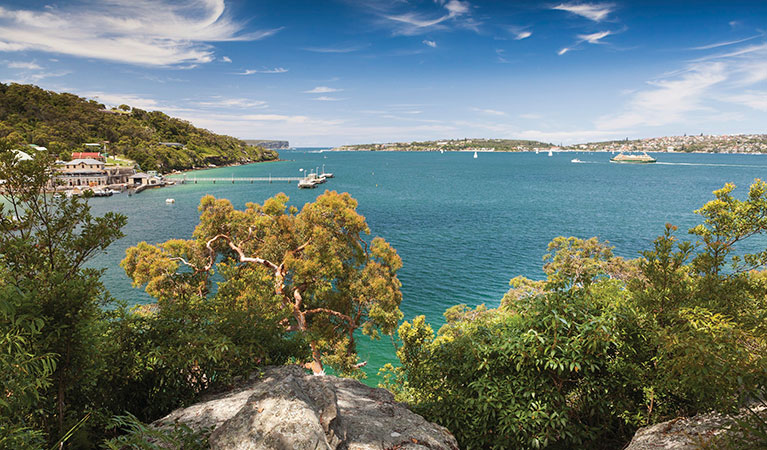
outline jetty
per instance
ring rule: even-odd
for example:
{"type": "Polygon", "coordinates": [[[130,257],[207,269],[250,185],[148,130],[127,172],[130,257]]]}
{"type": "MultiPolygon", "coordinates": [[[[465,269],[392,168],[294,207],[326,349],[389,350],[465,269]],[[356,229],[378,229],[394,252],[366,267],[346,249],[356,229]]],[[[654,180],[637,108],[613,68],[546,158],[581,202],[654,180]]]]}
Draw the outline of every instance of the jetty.
{"type": "Polygon", "coordinates": [[[177,184],[220,183],[229,183],[233,184],[240,183],[244,183],[253,184],[257,182],[280,183],[278,182],[297,183],[299,188],[313,188],[320,184],[325,183],[328,178],[332,178],[334,174],[330,173],[319,175],[316,173],[308,173],[303,177],[277,177],[273,176],[261,177],[236,177],[232,176],[228,177],[190,176],[180,176],[168,178],[177,184]]]}
{"type": "Polygon", "coordinates": [[[215,183],[219,182],[238,183],[245,183],[266,182],[272,183],[275,182],[297,182],[302,180],[302,177],[221,177],[189,177],[186,176],[182,177],[177,177],[169,178],[181,184],[191,183],[195,184],[205,182],[210,182],[215,183]]]}

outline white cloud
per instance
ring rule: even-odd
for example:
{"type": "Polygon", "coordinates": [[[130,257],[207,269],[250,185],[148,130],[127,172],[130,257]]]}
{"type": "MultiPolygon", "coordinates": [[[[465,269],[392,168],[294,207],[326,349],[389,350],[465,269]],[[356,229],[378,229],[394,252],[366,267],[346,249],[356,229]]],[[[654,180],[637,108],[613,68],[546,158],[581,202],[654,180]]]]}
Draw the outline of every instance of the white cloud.
{"type": "Polygon", "coordinates": [[[474,107],[470,109],[473,111],[480,112],[486,114],[498,116],[505,116],[506,114],[505,112],[491,109],[484,109],[474,107]]]}
{"type": "Polygon", "coordinates": [[[587,42],[591,44],[601,44],[600,40],[612,34],[612,31],[602,31],[600,32],[596,32],[591,34],[579,35],[578,34],[578,38],[583,42],[587,42]]]}
{"type": "Polygon", "coordinates": [[[764,36],[763,34],[759,34],[750,37],[732,41],[728,41],[715,43],[696,47],[692,47],[691,50],[707,50],[736,44],[748,41],[764,36]]]}
{"type": "Polygon", "coordinates": [[[314,98],[314,100],[319,101],[339,101],[343,99],[327,96],[321,96],[319,97],[314,98]]]}
{"type": "Polygon", "coordinates": [[[215,98],[209,101],[197,102],[196,105],[204,107],[223,108],[240,108],[244,109],[261,108],[267,108],[267,102],[258,100],[253,100],[241,98],[215,98]]]}
{"type": "Polygon", "coordinates": [[[435,48],[437,47],[437,45],[436,41],[430,40],[423,40],[422,43],[430,47],[435,48]]]}
{"type": "Polygon", "coordinates": [[[33,62],[27,62],[13,61],[7,63],[7,67],[12,69],[35,70],[39,70],[43,68],[37,64],[33,62]]]}
{"type": "Polygon", "coordinates": [[[563,48],[556,53],[560,56],[561,56],[570,51],[570,48],[564,47],[566,48],[563,48]]]}
{"type": "Polygon", "coordinates": [[[361,3],[372,9],[382,18],[395,23],[396,27],[393,33],[404,35],[417,35],[433,29],[448,29],[448,21],[459,27],[479,31],[479,23],[470,18],[471,6],[469,2],[457,0],[434,0],[444,10],[437,14],[420,11],[409,11],[395,14],[394,10],[406,2],[394,2],[384,5],[380,3],[370,1],[361,3]]]}
{"type": "Polygon", "coordinates": [[[521,40],[526,39],[533,35],[531,31],[524,30],[526,31],[520,31],[515,33],[515,35],[514,39],[517,40],[521,40]]]}
{"type": "Polygon", "coordinates": [[[288,69],[281,67],[277,67],[272,69],[248,69],[243,72],[237,73],[235,74],[240,75],[264,74],[279,74],[288,72],[288,69]]]}
{"type": "Polygon", "coordinates": [[[227,56],[223,56],[221,59],[221,61],[226,63],[230,63],[233,61],[227,56]]]}
{"type": "Polygon", "coordinates": [[[721,100],[746,106],[753,109],[767,112],[767,91],[761,91],[747,90],[740,94],[731,94],[721,99],[721,100]]]}
{"type": "Polygon", "coordinates": [[[607,18],[608,15],[614,11],[614,5],[609,3],[561,3],[551,9],[564,11],[581,16],[596,22],[600,22],[607,18]]]}
{"type": "Polygon", "coordinates": [[[339,92],[343,90],[344,89],[330,88],[332,87],[322,86],[318,86],[308,91],[303,91],[304,93],[311,94],[323,94],[328,93],[339,92]]]}
{"type": "Polygon", "coordinates": [[[598,129],[625,129],[640,126],[658,126],[682,122],[690,119],[690,113],[711,110],[703,103],[710,88],[727,80],[726,65],[721,62],[705,64],[698,64],[691,67],[683,74],[676,78],[657,81],[648,83],[653,88],[638,92],[631,99],[625,111],[615,116],[603,117],[598,120],[598,129]]]}
{"type": "Polygon", "coordinates": [[[215,60],[213,50],[208,43],[212,42],[257,40],[273,35],[279,28],[242,34],[243,26],[229,19],[223,0],[185,0],[177,1],[163,0],[103,1],[91,0],[74,6],[65,7],[49,6],[42,10],[0,8],[0,51],[34,50],[146,66],[174,66],[206,63],[215,60]]]}

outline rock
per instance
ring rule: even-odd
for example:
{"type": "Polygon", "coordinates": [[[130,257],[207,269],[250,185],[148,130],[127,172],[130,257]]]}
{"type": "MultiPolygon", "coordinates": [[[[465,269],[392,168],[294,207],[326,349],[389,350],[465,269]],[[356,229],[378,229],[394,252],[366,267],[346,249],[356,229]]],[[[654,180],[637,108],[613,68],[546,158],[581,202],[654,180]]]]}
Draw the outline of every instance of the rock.
{"type": "Polygon", "coordinates": [[[371,388],[357,381],[329,376],[312,376],[299,366],[268,367],[261,378],[252,379],[235,390],[209,397],[194,405],[177,410],[153,424],[160,427],[171,425],[178,421],[195,430],[213,428],[209,441],[212,449],[254,450],[269,449],[396,450],[403,449],[458,450],[457,441],[446,428],[431,423],[411,411],[403,404],[395,402],[392,394],[384,389],[371,388]]]}
{"type": "MultiPolygon", "coordinates": [[[[733,419],[729,416],[716,413],[698,414],[689,418],[683,417],[641,428],[635,434],[629,445],[625,450],[660,450],[664,449],[683,450],[691,450],[703,448],[707,448],[706,443],[728,431],[733,423],[733,419]]],[[[762,416],[767,411],[767,407],[761,405],[755,406],[751,409],[762,416]]],[[[744,410],[737,418],[745,418],[749,413],[744,410]]]]}

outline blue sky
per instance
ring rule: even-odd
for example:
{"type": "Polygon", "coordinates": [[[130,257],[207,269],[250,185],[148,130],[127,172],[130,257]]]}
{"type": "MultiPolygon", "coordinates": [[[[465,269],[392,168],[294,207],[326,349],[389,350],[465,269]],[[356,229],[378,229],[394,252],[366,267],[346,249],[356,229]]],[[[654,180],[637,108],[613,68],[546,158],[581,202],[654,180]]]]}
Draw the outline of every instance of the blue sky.
{"type": "Polygon", "coordinates": [[[158,109],[211,130],[244,138],[285,139],[298,146],[328,146],[355,143],[467,137],[523,138],[565,143],[687,134],[764,133],[767,120],[767,0],[732,1],[553,2],[445,0],[285,0],[265,1],[185,0],[118,0],[45,2],[5,0],[0,4],[0,81],[32,83],[51,90],[72,92],[113,106],[125,103],[145,109],[158,109]]]}

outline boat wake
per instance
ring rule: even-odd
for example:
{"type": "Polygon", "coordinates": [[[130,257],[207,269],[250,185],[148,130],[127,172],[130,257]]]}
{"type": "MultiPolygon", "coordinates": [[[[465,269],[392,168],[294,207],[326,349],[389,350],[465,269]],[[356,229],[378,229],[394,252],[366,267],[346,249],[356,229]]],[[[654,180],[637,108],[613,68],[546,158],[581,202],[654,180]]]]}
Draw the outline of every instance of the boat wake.
{"type": "Polygon", "coordinates": [[[767,166],[763,165],[757,165],[735,164],[722,164],[700,163],[684,163],[662,162],[657,162],[656,165],[665,165],[688,166],[698,166],[721,167],[733,167],[756,168],[767,168],[767,166]]]}

